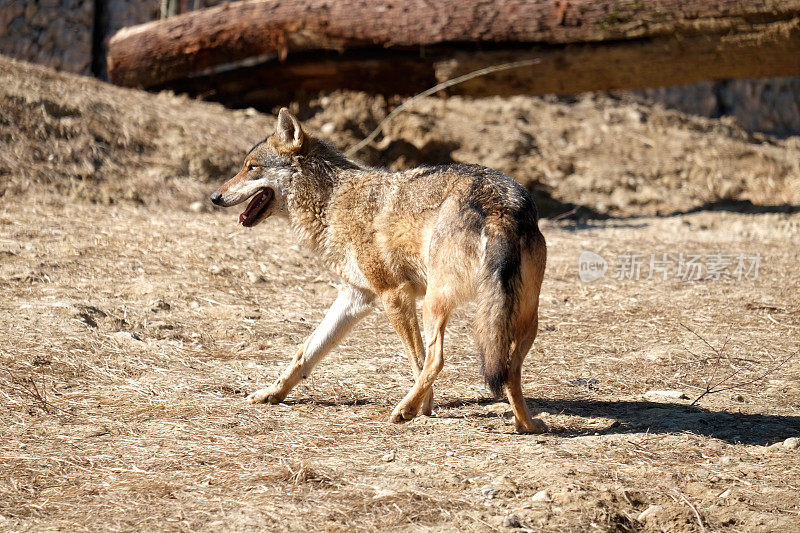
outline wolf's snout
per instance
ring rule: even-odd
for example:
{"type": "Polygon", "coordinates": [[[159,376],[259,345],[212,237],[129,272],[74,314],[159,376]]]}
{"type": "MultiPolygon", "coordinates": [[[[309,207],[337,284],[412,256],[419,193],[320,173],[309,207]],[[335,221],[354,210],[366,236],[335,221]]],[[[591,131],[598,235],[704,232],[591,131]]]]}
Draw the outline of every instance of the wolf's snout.
{"type": "Polygon", "coordinates": [[[218,191],[211,194],[210,198],[211,202],[215,204],[216,205],[223,205],[222,196],[218,191]]]}

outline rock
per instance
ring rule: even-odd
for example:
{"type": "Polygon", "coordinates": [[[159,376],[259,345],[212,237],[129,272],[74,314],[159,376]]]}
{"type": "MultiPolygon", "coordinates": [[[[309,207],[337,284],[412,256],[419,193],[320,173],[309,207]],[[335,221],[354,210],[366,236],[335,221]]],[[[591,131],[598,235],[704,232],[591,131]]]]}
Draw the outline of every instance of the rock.
{"type": "Polygon", "coordinates": [[[650,518],[654,516],[664,509],[662,506],[653,504],[655,505],[651,505],[641,513],[639,515],[636,519],[640,522],[645,522],[650,518]]]}
{"type": "Polygon", "coordinates": [[[167,311],[171,310],[171,304],[163,299],[159,298],[150,302],[151,311],[155,313],[162,311],[167,311]]]}
{"type": "Polygon", "coordinates": [[[321,134],[325,135],[329,135],[333,134],[336,130],[336,125],[332,122],[326,122],[321,126],[319,130],[321,134]]]}
{"type": "Polygon", "coordinates": [[[396,453],[395,450],[391,450],[391,451],[385,454],[380,459],[384,462],[390,462],[394,461],[396,457],[396,453]]]}
{"type": "Polygon", "coordinates": [[[729,497],[732,492],[732,488],[729,488],[727,489],[718,495],[718,498],[724,498],[722,499],[729,497]]]}
{"type": "Polygon", "coordinates": [[[678,390],[651,390],[646,393],[645,396],[656,396],[668,398],[679,399],[689,399],[682,391],[678,390]]]}
{"type": "Polygon", "coordinates": [[[500,494],[505,497],[513,496],[517,494],[518,487],[517,483],[512,479],[506,475],[502,475],[492,480],[491,485],[500,491],[500,494]]]}
{"type": "Polygon", "coordinates": [[[200,201],[196,201],[192,203],[191,203],[189,207],[189,210],[193,212],[198,213],[202,212],[204,209],[204,203],[200,201]]]}
{"type": "Polygon", "coordinates": [[[713,116],[720,107],[724,107],[727,115],[736,117],[738,123],[748,131],[759,131],[782,135],[795,133],[800,127],[800,77],[794,77],[723,81],[717,82],[705,81],[693,85],[642,90],[636,92],[647,99],[687,113],[704,116],[713,116]]]}
{"type": "Polygon", "coordinates": [[[784,440],[785,441],[780,441],[766,447],[766,449],[773,451],[782,450],[794,450],[800,448],[800,438],[796,437],[791,437],[784,440]]]}
{"type": "Polygon", "coordinates": [[[580,386],[584,386],[590,389],[594,389],[599,384],[599,380],[592,378],[577,378],[579,379],[570,380],[569,383],[573,385],[580,386]]]}
{"type": "Polygon", "coordinates": [[[545,489],[538,492],[532,496],[531,500],[534,502],[551,502],[552,500],[551,496],[548,490],[545,489]]]}
{"type": "Polygon", "coordinates": [[[499,488],[496,487],[492,485],[484,485],[481,489],[481,494],[484,496],[491,498],[495,496],[499,491],[499,488]]]}
{"type": "Polygon", "coordinates": [[[518,517],[514,514],[510,514],[503,518],[503,527],[514,528],[518,528],[522,527],[518,517]]]}
{"type": "Polygon", "coordinates": [[[257,283],[265,281],[264,277],[254,272],[250,271],[249,270],[246,274],[247,278],[250,283],[257,283]]]}
{"type": "Polygon", "coordinates": [[[130,332],[126,331],[118,331],[113,334],[114,338],[118,339],[125,342],[129,342],[138,344],[139,343],[143,343],[142,339],[138,338],[137,336],[130,332]]]}
{"type": "Polygon", "coordinates": [[[0,53],[19,59],[40,63],[58,69],[62,69],[83,74],[91,74],[90,66],[92,57],[92,32],[94,20],[94,3],[87,0],[80,1],[84,9],[77,9],[66,0],[44,0],[36,2],[11,2],[9,6],[4,5],[0,19],[3,28],[0,32],[0,53]]]}

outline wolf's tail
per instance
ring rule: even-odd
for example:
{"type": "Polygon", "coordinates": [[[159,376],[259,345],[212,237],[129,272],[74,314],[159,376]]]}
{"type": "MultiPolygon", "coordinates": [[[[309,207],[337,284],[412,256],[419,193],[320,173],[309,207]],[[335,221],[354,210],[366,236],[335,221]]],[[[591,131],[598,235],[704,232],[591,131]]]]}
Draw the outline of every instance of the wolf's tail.
{"type": "Polygon", "coordinates": [[[520,282],[520,239],[510,239],[506,236],[494,234],[487,239],[485,253],[476,291],[478,304],[474,325],[474,339],[479,351],[482,372],[488,387],[496,397],[502,394],[510,371],[512,334],[518,306],[518,289],[520,282]]]}

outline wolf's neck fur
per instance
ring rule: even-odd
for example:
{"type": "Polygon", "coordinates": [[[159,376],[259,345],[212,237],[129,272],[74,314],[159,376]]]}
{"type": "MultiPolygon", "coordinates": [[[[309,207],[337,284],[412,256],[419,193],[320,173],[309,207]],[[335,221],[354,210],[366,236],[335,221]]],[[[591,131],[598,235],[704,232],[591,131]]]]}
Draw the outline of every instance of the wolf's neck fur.
{"type": "Polygon", "coordinates": [[[289,207],[292,222],[304,243],[316,249],[321,249],[328,224],[326,217],[327,208],[334,191],[343,178],[345,171],[363,168],[357,163],[349,159],[327,142],[309,137],[307,141],[306,152],[295,168],[293,193],[289,201],[289,207]]]}

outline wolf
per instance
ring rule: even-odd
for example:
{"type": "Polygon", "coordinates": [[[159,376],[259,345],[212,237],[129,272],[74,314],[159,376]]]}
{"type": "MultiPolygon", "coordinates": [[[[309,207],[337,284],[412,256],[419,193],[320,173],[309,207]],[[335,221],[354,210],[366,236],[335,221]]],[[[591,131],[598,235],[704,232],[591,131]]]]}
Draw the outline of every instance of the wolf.
{"type": "Polygon", "coordinates": [[[402,341],[416,382],[390,415],[390,422],[401,423],[421,414],[432,415],[434,382],[444,364],[444,330],[455,307],[471,299],[477,299],[473,332],[485,381],[496,398],[505,392],[513,412],[517,432],[539,434],[548,430],[543,421],[531,417],[521,387],[522,364],[537,335],[539,295],[546,264],[546,242],[539,228],[535,204],[524,187],[501,172],[480,166],[459,164],[417,168],[397,172],[367,167],[345,156],[328,143],[306,132],[294,115],[284,108],[278,113],[276,131],[249,151],[239,172],[209,197],[214,204],[228,207],[250,200],[238,219],[240,226],[254,227],[273,215],[287,218],[302,244],[314,251],[338,278],[338,296],[319,325],[300,347],[288,367],[273,384],[247,396],[251,403],[279,403],[351,329],[379,301],[402,341]],[[424,342],[417,319],[416,302],[421,296],[424,342]]]}

